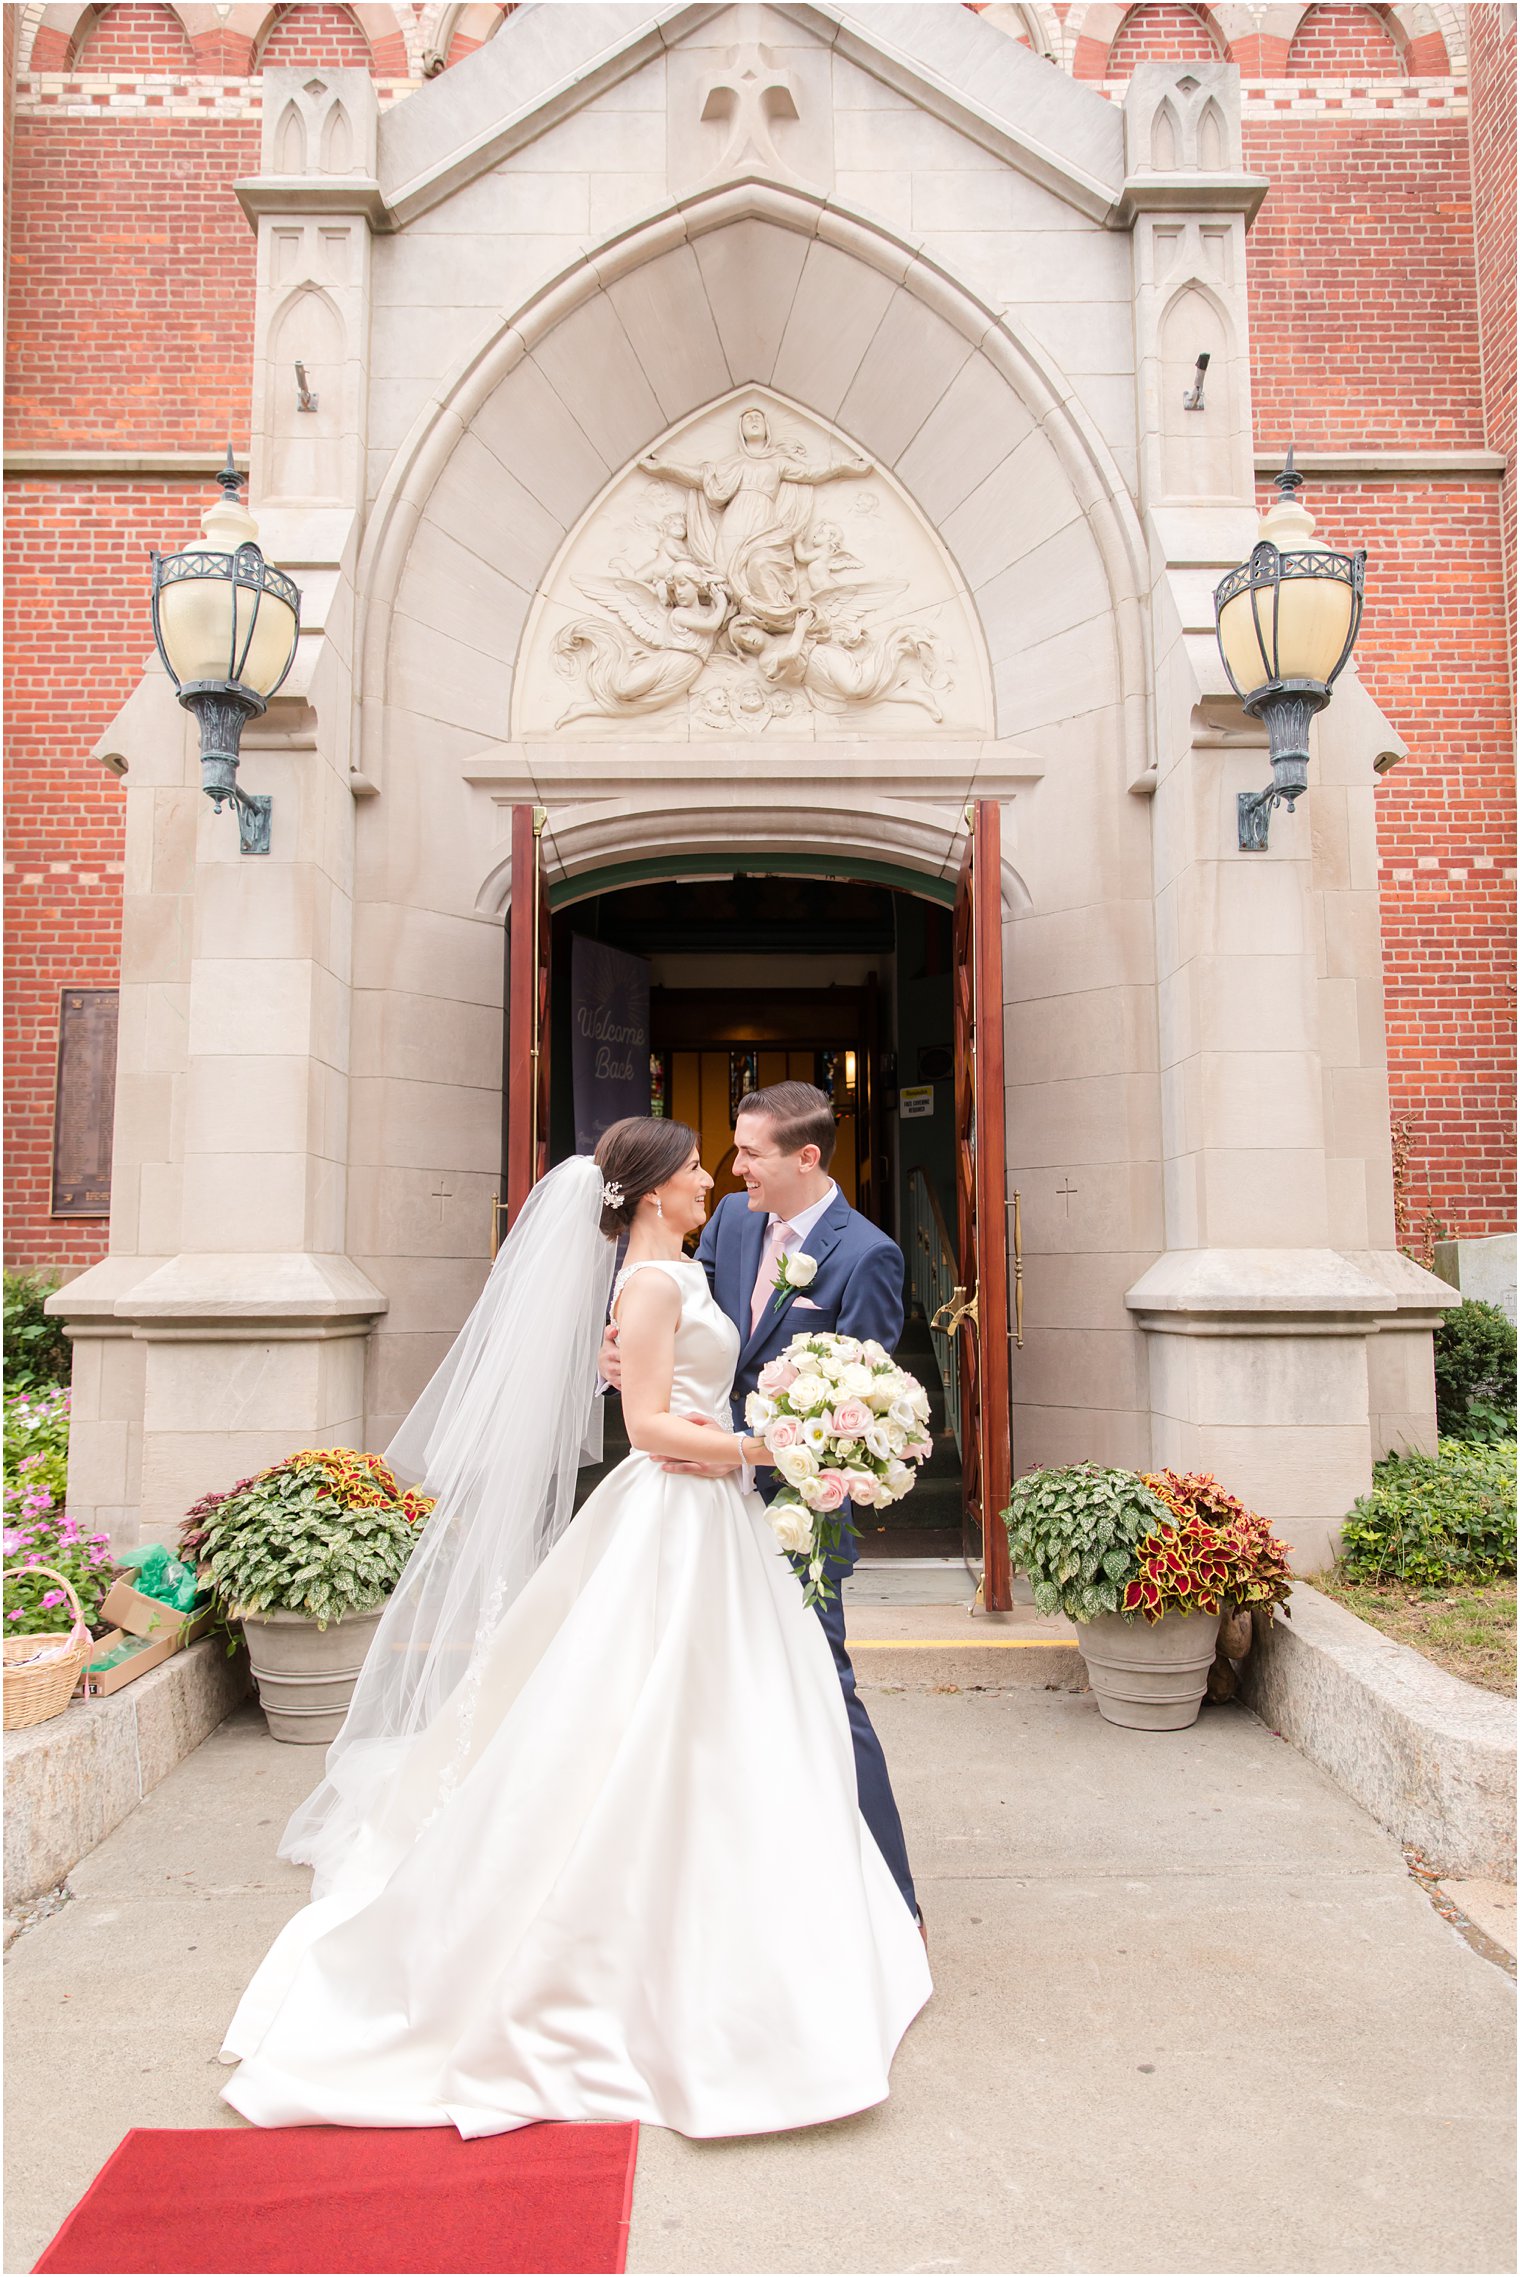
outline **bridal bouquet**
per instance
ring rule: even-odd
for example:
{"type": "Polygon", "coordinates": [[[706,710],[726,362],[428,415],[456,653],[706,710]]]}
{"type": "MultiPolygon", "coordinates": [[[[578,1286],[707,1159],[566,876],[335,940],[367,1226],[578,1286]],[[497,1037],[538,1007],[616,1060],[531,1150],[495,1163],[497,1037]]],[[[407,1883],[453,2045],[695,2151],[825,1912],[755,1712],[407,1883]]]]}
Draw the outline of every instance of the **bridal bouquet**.
{"type": "Polygon", "coordinates": [[[837,1516],[847,1502],[880,1509],[903,1498],[917,1481],[915,1467],[932,1452],[928,1395],[913,1376],[897,1366],[879,1343],[830,1332],[799,1335],[761,1371],[744,1409],[749,1430],[764,1444],[783,1483],[767,1513],[782,1549],[808,1559],[804,1595],[808,1604],[835,1594],[824,1579],[826,1555],[838,1547],[846,1521],[837,1516]]]}

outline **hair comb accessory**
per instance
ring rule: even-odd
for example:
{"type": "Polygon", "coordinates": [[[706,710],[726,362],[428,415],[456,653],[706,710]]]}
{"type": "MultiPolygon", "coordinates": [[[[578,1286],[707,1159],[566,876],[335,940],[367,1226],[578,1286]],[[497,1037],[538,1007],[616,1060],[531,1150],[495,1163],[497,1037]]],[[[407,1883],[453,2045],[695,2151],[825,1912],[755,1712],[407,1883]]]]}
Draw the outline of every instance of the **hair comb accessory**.
{"type": "Polygon", "coordinates": [[[622,1186],[617,1180],[611,1180],[603,1183],[601,1198],[604,1208],[616,1209],[622,1207],[624,1198],[622,1186]]]}

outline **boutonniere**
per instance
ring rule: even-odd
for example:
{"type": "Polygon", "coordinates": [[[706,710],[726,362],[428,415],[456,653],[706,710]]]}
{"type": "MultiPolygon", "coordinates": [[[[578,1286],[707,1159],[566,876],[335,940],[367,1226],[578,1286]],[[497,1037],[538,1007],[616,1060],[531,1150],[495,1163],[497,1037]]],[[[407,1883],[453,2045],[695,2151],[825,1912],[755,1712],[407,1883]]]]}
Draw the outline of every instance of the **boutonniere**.
{"type": "Polygon", "coordinates": [[[783,1251],[779,1257],[775,1289],[774,1309],[779,1311],[788,1297],[809,1287],[816,1276],[817,1262],[812,1256],[799,1251],[794,1257],[783,1251]]]}

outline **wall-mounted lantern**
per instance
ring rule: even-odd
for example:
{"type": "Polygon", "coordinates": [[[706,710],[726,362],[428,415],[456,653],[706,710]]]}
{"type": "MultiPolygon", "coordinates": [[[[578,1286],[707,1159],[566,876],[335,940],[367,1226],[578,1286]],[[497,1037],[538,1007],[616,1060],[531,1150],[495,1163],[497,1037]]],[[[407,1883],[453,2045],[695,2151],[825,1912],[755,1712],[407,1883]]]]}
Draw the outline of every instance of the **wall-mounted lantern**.
{"type": "Polygon", "coordinates": [[[1313,536],[1314,519],[1296,497],[1304,479],[1295,471],[1291,446],[1283,472],[1277,479],[1278,497],[1262,521],[1259,539],[1248,562],[1229,573],[1215,591],[1216,634],[1229,681],[1247,713],[1265,720],[1274,781],[1265,791],[1238,797],[1239,847],[1243,852],[1266,849],[1271,808],[1280,801],[1291,811],[1308,784],[1310,721],[1329,702],[1331,687],[1352,653],[1362,616],[1365,552],[1338,553],[1313,536]]]}
{"type": "Polygon", "coordinates": [[[261,714],[292,668],[299,635],[300,592],[292,579],[265,560],[257,542],[257,525],[237,495],[242,481],[229,448],[226,465],[217,477],[222,494],[203,516],[204,537],[175,555],[152,554],[152,618],[156,646],[183,706],[194,713],[200,726],[202,786],[219,814],[228,798],[235,804],[243,854],[269,853],[272,798],[243,792],[236,782],[241,734],[248,720],[261,714]]]}

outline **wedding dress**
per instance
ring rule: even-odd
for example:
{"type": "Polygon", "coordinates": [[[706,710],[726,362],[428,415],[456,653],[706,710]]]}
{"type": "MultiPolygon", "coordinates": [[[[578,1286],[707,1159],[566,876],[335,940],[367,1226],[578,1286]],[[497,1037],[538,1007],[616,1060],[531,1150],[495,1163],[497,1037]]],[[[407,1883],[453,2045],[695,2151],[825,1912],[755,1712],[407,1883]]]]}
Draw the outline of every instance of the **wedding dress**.
{"type": "MultiPolygon", "coordinates": [[[[734,1478],[671,1474],[637,1451],[608,1476],[526,1580],[441,1709],[406,1749],[386,1794],[321,1895],[286,1926],[250,1984],[228,2032],[223,2057],[243,2059],[222,2094],[256,2125],[454,2126],[469,2138],[544,2120],[645,2121],[700,2138],[766,2132],[831,2120],[883,2101],[894,2049],[931,1990],[923,1942],[857,1807],[851,1739],[830,1649],[756,1497],[734,1478]]],[[[681,1291],[671,1412],[707,1415],[725,1424],[739,1340],[694,1261],[647,1262],[629,1269],[667,1271],[681,1291]]]]}

